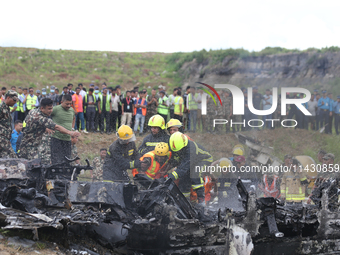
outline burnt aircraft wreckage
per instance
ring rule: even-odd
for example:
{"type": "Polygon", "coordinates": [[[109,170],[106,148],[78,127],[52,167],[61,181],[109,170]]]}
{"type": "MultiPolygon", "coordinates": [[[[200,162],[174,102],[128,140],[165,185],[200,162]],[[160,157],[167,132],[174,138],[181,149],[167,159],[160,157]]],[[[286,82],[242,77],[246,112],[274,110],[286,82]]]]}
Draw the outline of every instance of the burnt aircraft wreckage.
{"type": "MultiPolygon", "coordinates": [[[[171,179],[161,182],[157,180],[151,181],[140,175],[135,176],[135,185],[109,182],[81,182],[76,179],[81,170],[92,169],[88,161],[86,166],[71,166],[72,160],[65,160],[65,163],[49,166],[41,165],[39,159],[28,161],[24,159],[0,159],[0,189],[1,193],[0,218],[0,226],[4,229],[32,229],[35,239],[39,239],[39,231],[46,228],[52,228],[63,233],[65,246],[69,245],[67,235],[74,229],[91,237],[101,245],[110,248],[114,254],[320,254],[335,254],[340,252],[340,212],[330,205],[328,197],[330,193],[329,189],[337,187],[337,179],[331,185],[320,191],[320,197],[315,199],[316,203],[312,205],[303,203],[287,205],[271,197],[259,197],[257,192],[250,189],[241,179],[237,181],[237,189],[239,193],[235,199],[236,203],[213,203],[204,208],[190,204],[171,179]]],[[[272,156],[271,149],[262,145],[254,139],[238,134],[239,141],[247,146],[251,160],[257,164],[281,164],[280,160],[272,156]]]]}

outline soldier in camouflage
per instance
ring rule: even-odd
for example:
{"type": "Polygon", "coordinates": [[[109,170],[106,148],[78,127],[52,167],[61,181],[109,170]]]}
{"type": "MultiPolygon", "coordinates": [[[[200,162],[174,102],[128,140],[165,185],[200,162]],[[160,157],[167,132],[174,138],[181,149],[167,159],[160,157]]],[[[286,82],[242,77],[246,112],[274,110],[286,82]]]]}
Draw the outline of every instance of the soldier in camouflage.
{"type": "Polygon", "coordinates": [[[13,107],[14,105],[18,100],[18,93],[12,90],[10,90],[5,94],[5,98],[0,105],[0,158],[4,158],[8,157],[11,158],[15,158],[17,157],[10,143],[12,131],[12,119],[9,107],[13,107]]]}
{"type": "Polygon", "coordinates": [[[148,127],[147,125],[149,120],[152,116],[157,114],[157,110],[159,97],[156,93],[156,89],[152,89],[151,95],[148,96],[147,101],[147,111],[143,129],[145,133],[148,129],[148,127]]]}
{"type": "Polygon", "coordinates": [[[93,173],[93,181],[103,181],[103,166],[107,152],[108,151],[104,148],[100,150],[100,157],[95,157],[93,160],[93,168],[94,166],[93,173]]]}
{"type": "MultiPolygon", "coordinates": [[[[73,159],[77,157],[78,155],[76,143],[78,142],[78,137],[72,137],[71,140],[71,159],[73,159]]],[[[73,164],[70,165],[75,165],[75,164],[79,165],[80,163],[80,159],[77,160],[71,163],[73,164]]]]}
{"type": "Polygon", "coordinates": [[[31,110],[25,119],[26,125],[24,132],[24,136],[20,146],[19,157],[23,158],[30,159],[38,158],[38,148],[42,141],[43,136],[46,131],[50,134],[52,134],[53,130],[57,130],[62,133],[77,137],[81,134],[77,132],[70,131],[59,125],[56,125],[49,117],[53,110],[53,101],[49,98],[45,98],[41,100],[40,108],[31,110]]]}
{"type": "Polygon", "coordinates": [[[41,143],[38,148],[38,156],[41,160],[41,164],[46,165],[51,165],[51,135],[45,132],[43,135],[41,143]]]}

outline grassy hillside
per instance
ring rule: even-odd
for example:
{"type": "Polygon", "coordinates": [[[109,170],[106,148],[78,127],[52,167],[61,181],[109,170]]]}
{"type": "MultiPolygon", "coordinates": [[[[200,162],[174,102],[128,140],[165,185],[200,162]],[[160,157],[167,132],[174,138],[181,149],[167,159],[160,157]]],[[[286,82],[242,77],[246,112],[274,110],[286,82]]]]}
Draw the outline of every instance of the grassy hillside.
{"type": "Polygon", "coordinates": [[[104,82],[111,86],[121,85],[125,88],[130,89],[138,85],[142,88],[151,88],[161,84],[169,88],[180,85],[180,81],[175,72],[167,72],[166,54],[160,53],[128,53],[85,51],[55,50],[48,50],[21,48],[6,48],[0,47],[0,86],[31,86],[37,88],[54,85],[61,89],[69,82],[76,84],[81,82],[86,85],[93,83],[99,85],[104,82]]]}
{"type": "Polygon", "coordinates": [[[184,63],[192,61],[194,58],[199,63],[207,62],[211,66],[222,62],[225,57],[230,56],[241,58],[252,56],[262,56],[274,54],[306,52],[336,52],[340,50],[339,46],[320,49],[311,48],[305,51],[293,50],[277,47],[272,48],[268,47],[258,52],[250,52],[244,49],[204,50],[187,53],[180,52],[171,54],[159,53],[129,53],[86,51],[58,50],[49,50],[29,48],[10,48],[0,47],[0,86],[31,86],[37,88],[54,85],[61,89],[69,82],[76,84],[81,82],[86,85],[93,83],[99,85],[105,81],[109,86],[122,85],[125,89],[130,89],[137,85],[143,88],[151,88],[162,84],[170,91],[173,87],[182,85],[182,78],[178,72],[184,63]]]}

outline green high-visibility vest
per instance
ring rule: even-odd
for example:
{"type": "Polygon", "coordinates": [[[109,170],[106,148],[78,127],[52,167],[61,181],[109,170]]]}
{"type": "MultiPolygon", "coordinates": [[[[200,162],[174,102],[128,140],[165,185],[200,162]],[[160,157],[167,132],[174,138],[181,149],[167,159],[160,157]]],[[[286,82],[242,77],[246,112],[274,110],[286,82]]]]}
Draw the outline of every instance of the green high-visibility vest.
{"type": "Polygon", "coordinates": [[[23,95],[24,94],[18,94],[17,108],[16,111],[24,112],[23,105],[24,104],[20,101],[19,97],[23,95]]]}
{"type": "Polygon", "coordinates": [[[33,98],[29,95],[28,97],[27,95],[26,105],[26,109],[29,110],[33,109],[33,108],[35,105],[38,99],[36,95],[33,96],[33,98]]]}
{"type": "Polygon", "coordinates": [[[190,93],[188,96],[188,109],[191,110],[196,110],[198,109],[198,105],[196,101],[193,99],[197,99],[198,95],[199,94],[195,94],[194,98],[192,98],[192,94],[190,93]]]}
{"type": "Polygon", "coordinates": [[[184,110],[184,106],[182,102],[182,109],[180,112],[180,102],[181,96],[176,96],[174,100],[175,108],[174,106],[174,111],[175,113],[182,112],[182,114],[184,110]]]}
{"type": "Polygon", "coordinates": [[[158,113],[163,115],[167,115],[168,114],[168,110],[169,110],[168,106],[162,105],[163,101],[167,101],[168,99],[165,95],[163,98],[159,98],[158,113]]]}
{"type": "MultiPolygon", "coordinates": [[[[108,113],[110,110],[110,101],[111,97],[110,95],[106,95],[106,103],[105,108],[108,113]]],[[[100,95],[99,98],[100,98],[101,110],[103,110],[103,95],[100,95]]]]}
{"type": "MultiPolygon", "coordinates": [[[[89,102],[88,101],[88,92],[85,96],[85,103],[89,102]]],[[[94,103],[96,104],[96,97],[93,93],[92,95],[94,99],[94,103]]],[[[84,105],[84,113],[86,113],[86,108],[88,107],[84,105]]],[[[95,104],[96,108],[97,108],[97,107],[95,104]]]]}

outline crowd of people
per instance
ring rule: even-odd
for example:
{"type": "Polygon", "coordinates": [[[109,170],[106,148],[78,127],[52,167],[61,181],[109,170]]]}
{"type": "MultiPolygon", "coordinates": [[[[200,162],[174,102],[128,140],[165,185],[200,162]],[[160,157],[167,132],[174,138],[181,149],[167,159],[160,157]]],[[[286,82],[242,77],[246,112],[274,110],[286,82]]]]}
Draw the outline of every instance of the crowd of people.
{"type": "MultiPolygon", "coordinates": [[[[296,119],[296,128],[314,130],[324,130],[325,134],[339,133],[340,109],[340,96],[337,96],[337,100],[333,100],[332,93],[323,90],[321,94],[315,89],[309,102],[302,105],[311,113],[311,117],[304,115],[300,109],[293,104],[287,106],[287,116],[281,116],[281,96],[279,96],[278,105],[274,113],[264,116],[258,116],[250,112],[248,105],[247,88],[241,87],[244,94],[244,115],[233,115],[233,102],[232,94],[227,90],[220,90],[219,94],[222,102],[222,106],[215,104],[216,98],[207,97],[207,115],[202,115],[202,98],[204,91],[194,86],[187,86],[183,94],[181,87],[175,88],[169,96],[162,85],[151,90],[149,95],[147,90],[135,86],[133,90],[123,92],[121,86],[107,87],[104,82],[100,88],[91,83],[87,89],[80,83],[73,91],[73,84],[68,83],[59,95],[59,89],[52,85],[48,94],[46,88],[34,92],[34,88],[25,88],[12,86],[11,90],[18,92],[18,101],[11,109],[12,129],[16,120],[24,121],[29,111],[38,107],[42,99],[49,98],[53,101],[53,107],[61,104],[62,96],[68,94],[72,96],[72,107],[75,111],[76,121],[73,129],[86,133],[91,132],[109,133],[116,132],[117,128],[124,124],[128,125],[141,135],[146,132],[148,119],[155,114],[161,115],[166,121],[172,117],[182,122],[187,131],[192,132],[199,130],[205,132],[233,132],[252,129],[273,129],[281,126],[279,121],[273,122],[265,120],[272,119],[280,120],[287,119],[296,119]],[[214,119],[220,119],[227,120],[225,125],[214,125],[214,119]],[[256,119],[255,124],[259,127],[251,127],[247,122],[252,119],[256,119]],[[231,121],[239,124],[230,125],[231,121]],[[262,126],[259,120],[263,121],[262,126]]],[[[273,104],[272,91],[267,89],[264,95],[260,94],[257,87],[253,87],[252,100],[254,108],[260,110],[269,110],[273,104]]],[[[306,95],[299,93],[291,93],[286,96],[291,99],[304,97],[306,95]]],[[[3,101],[7,88],[3,87],[0,93],[3,101]]]]}
{"type": "MultiPolygon", "coordinates": [[[[135,178],[145,177],[151,180],[155,179],[170,178],[176,182],[185,196],[194,198],[201,204],[206,203],[206,197],[212,197],[211,193],[207,192],[207,187],[212,187],[213,176],[205,176],[193,170],[197,166],[201,168],[214,164],[212,155],[201,145],[192,140],[185,132],[194,132],[198,129],[206,130],[210,132],[231,132],[230,127],[224,131],[217,127],[213,130],[209,118],[236,118],[232,113],[232,97],[228,91],[220,91],[223,107],[216,106],[213,99],[207,99],[207,122],[201,108],[203,90],[188,86],[183,96],[180,88],[175,88],[172,94],[168,96],[161,85],[158,89],[152,89],[150,96],[145,89],[139,91],[137,87],[123,95],[120,86],[106,88],[106,84],[102,84],[101,90],[92,83],[87,91],[81,83],[72,91],[73,85],[68,83],[60,95],[52,85],[49,94],[42,88],[42,94],[34,94],[34,88],[19,88],[12,87],[10,91],[3,87],[0,108],[0,157],[33,159],[40,158],[45,165],[65,163],[65,158],[73,158],[77,155],[76,142],[81,133],[98,132],[116,133],[118,138],[106,149],[101,149],[100,156],[93,160],[94,170],[91,177],[96,181],[114,181],[131,182],[127,169],[131,169],[135,178]],[[149,133],[144,138],[142,143],[138,149],[135,143],[136,134],[149,133]]],[[[310,101],[304,105],[313,115],[305,118],[293,104],[288,110],[288,118],[296,117],[298,124],[297,128],[310,128],[315,130],[325,126],[326,134],[331,132],[331,116],[335,115],[335,125],[337,134],[339,108],[337,102],[332,101],[331,95],[323,91],[323,98],[319,98],[316,90],[310,101]]],[[[253,90],[253,104],[256,109],[270,109],[272,102],[271,90],[266,90],[265,96],[258,93],[256,86],[253,90]]],[[[239,168],[245,165],[246,158],[240,147],[233,151],[233,156],[229,161],[221,160],[217,163],[229,166],[234,165],[239,168]]],[[[332,159],[334,164],[334,154],[327,154],[322,159],[327,160],[332,159]]],[[[255,118],[247,113],[247,109],[244,118],[255,118]]],[[[289,96],[295,98],[303,95],[294,94],[289,96]]],[[[248,91],[242,89],[246,98],[248,91]]],[[[304,180],[300,180],[300,185],[305,185],[304,180]]],[[[290,166],[296,162],[291,159],[290,166]]],[[[265,116],[269,120],[273,116],[265,116]]],[[[272,128],[270,125],[263,128],[272,128]]]]}

